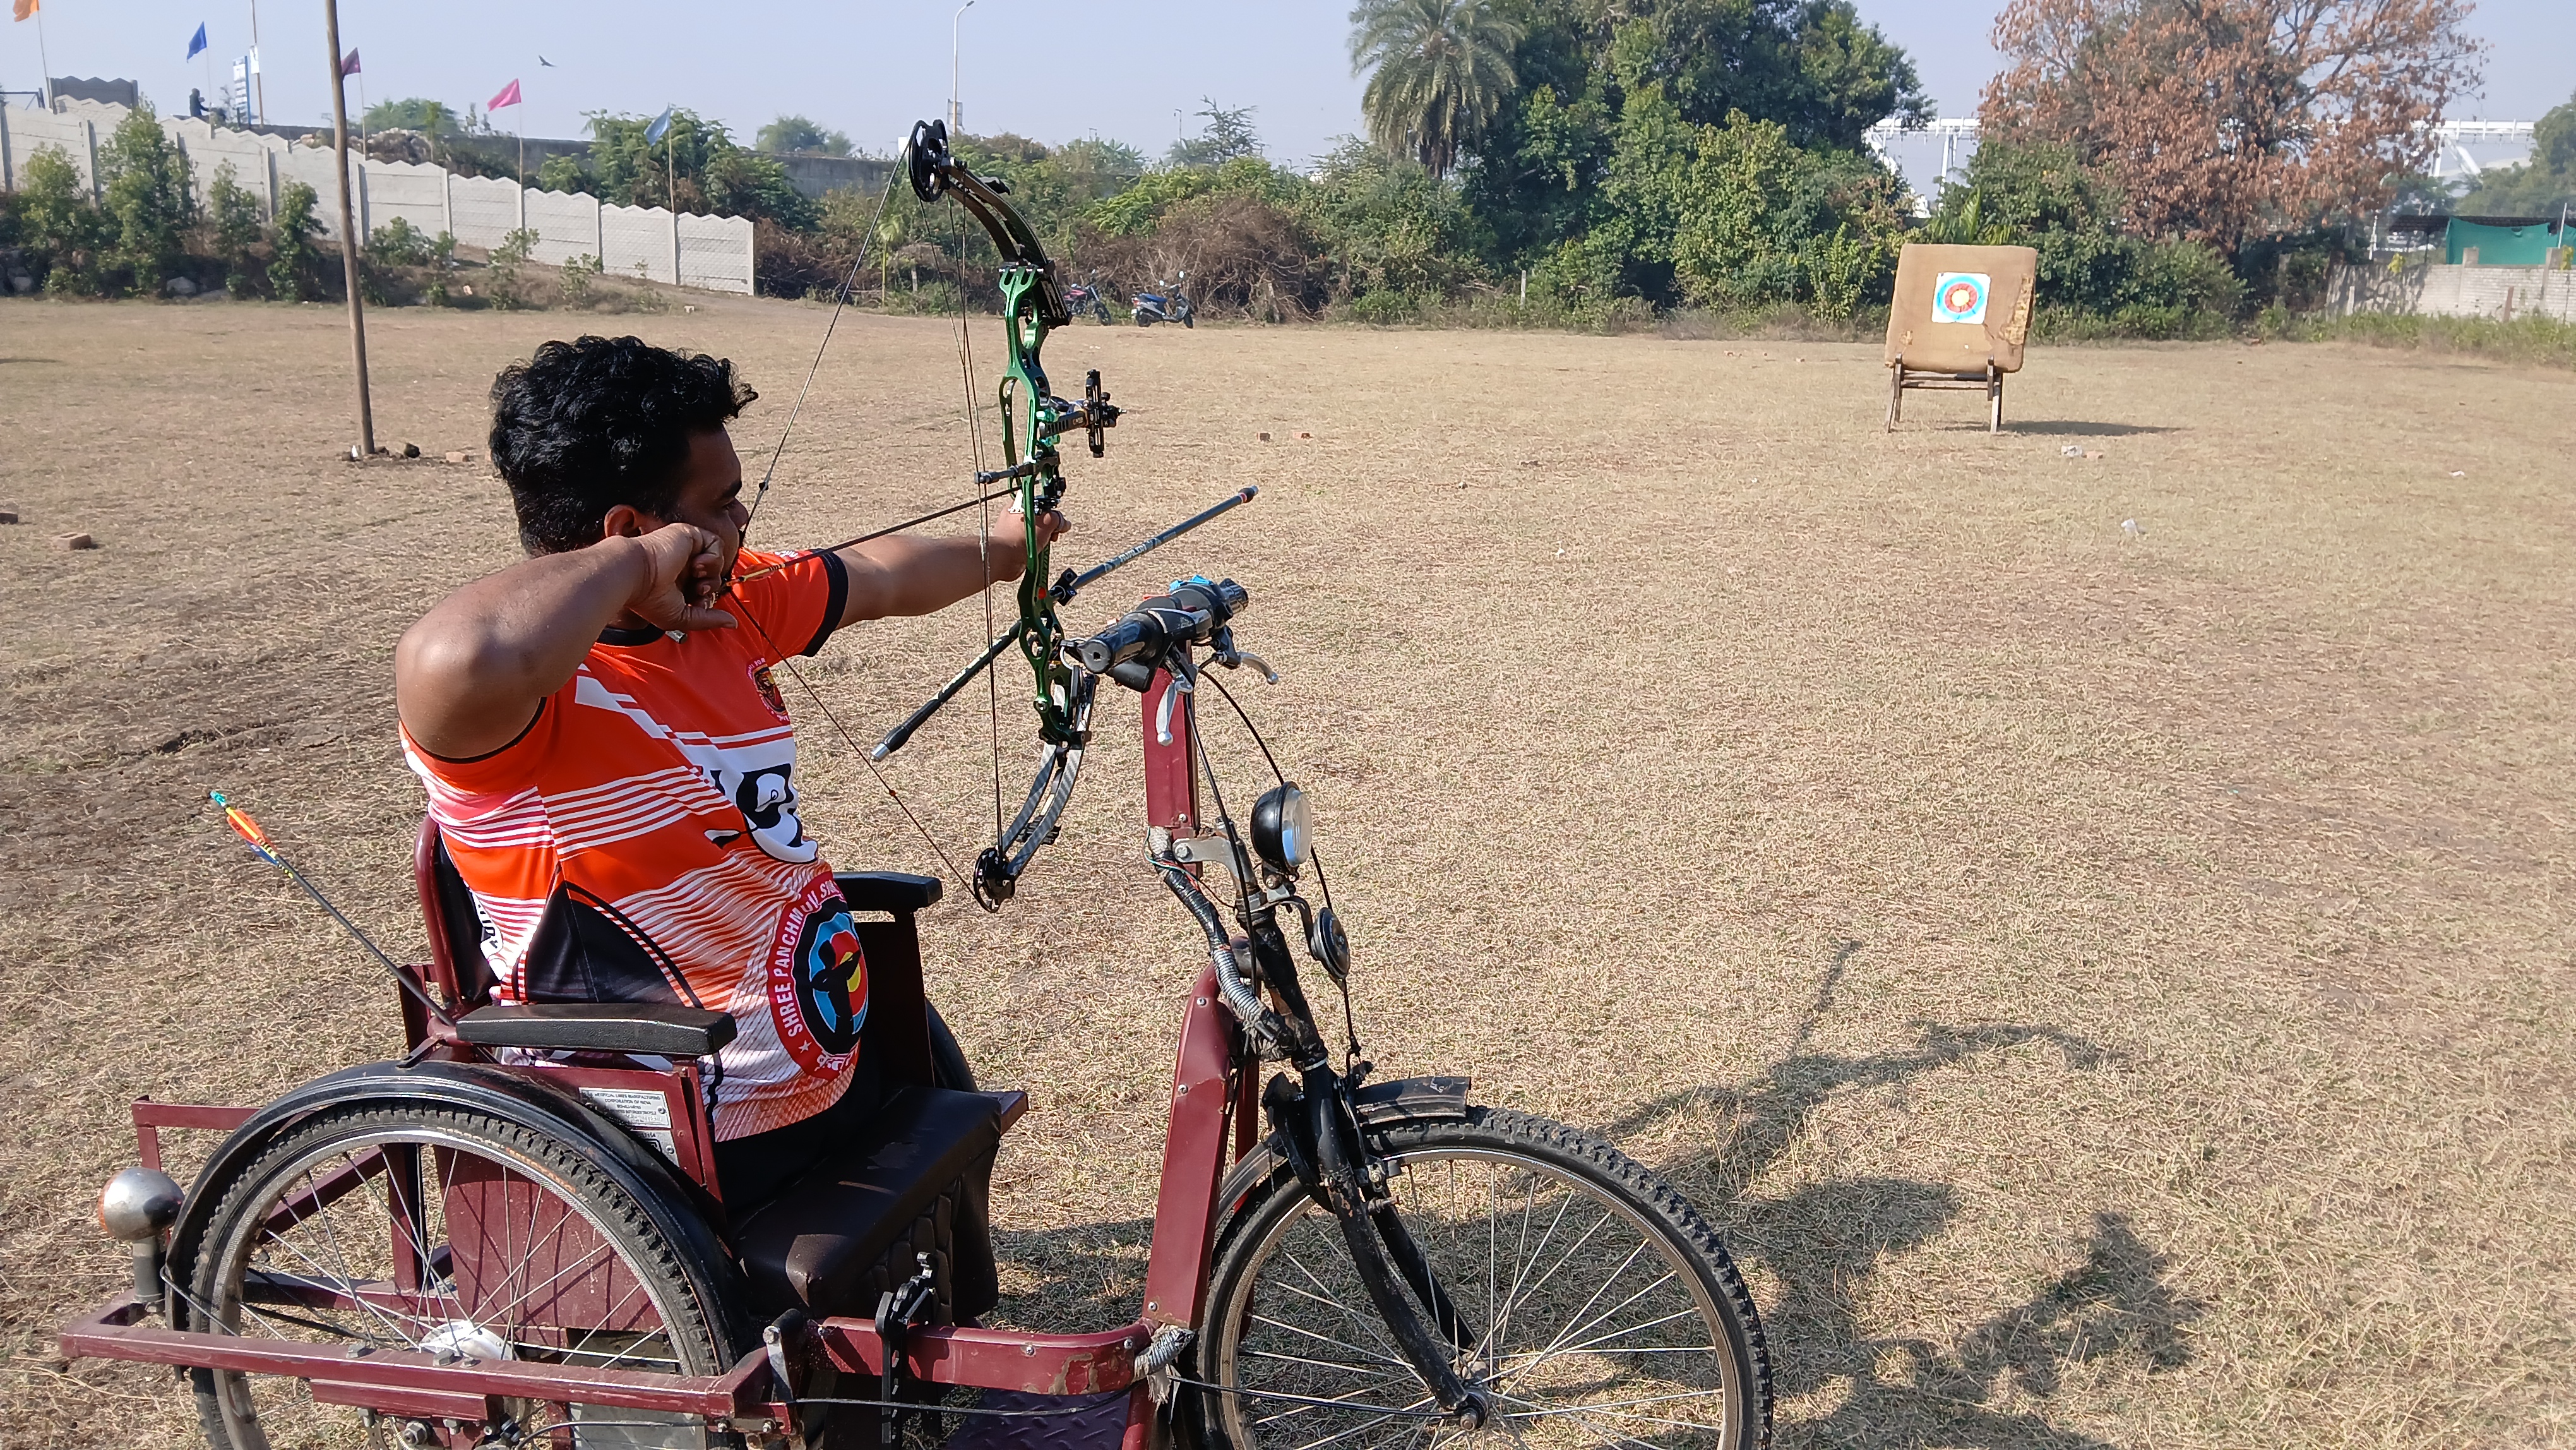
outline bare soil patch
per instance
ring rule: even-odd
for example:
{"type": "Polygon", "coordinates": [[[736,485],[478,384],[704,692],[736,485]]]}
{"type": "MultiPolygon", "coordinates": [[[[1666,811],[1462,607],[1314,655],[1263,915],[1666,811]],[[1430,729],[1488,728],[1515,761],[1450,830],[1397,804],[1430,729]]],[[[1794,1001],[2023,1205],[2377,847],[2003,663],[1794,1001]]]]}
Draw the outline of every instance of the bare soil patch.
{"type": "MultiPolygon", "coordinates": [[[[1692,1192],[1749,1264],[1781,1371],[1783,1445],[2232,1446],[2576,1443],[2576,1083],[2571,513],[2567,373],[2323,346],[2040,349],[2008,397],[2014,430],[1988,438],[1978,399],[1919,395],[1890,437],[1874,346],[1467,333],[1076,327],[1053,343],[1059,375],[1098,365],[1129,415],[1106,461],[1074,460],[1080,563],[1252,481],[1263,498],[1122,581],[1230,573],[1254,593],[1241,635],[1287,676],[1251,699],[1285,762],[1311,785],[1357,949],[1360,1023],[1382,1071],[1469,1070],[1482,1098],[1604,1130],[1692,1192]]],[[[506,497],[480,460],[490,376],[572,319],[402,310],[370,328],[381,427],[423,462],[347,465],[345,340],[334,308],[11,304],[0,316],[0,560],[0,1094],[0,1445],[182,1445],[194,1436],[182,1387],[160,1372],[55,1359],[52,1321],[114,1291],[126,1266],[88,1221],[95,1187],[130,1157],[129,1098],[253,1101],[396,1043],[390,987],[201,807],[209,786],[235,794],[389,947],[419,951],[407,853],[420,802],[393,741],[388,662],[397,632],[442,592],[514,555],[506,497]]],[[[1036,1095],[999,1169],[1014,1316],[1113,1324],[1136,1293],[1177,1000],[1190,981],[1193,934],[1141,868],[1134,738],[1111,729],[1059,843],[996,919],[952,893],[926,926],[934,990],[986,1078],[1036,1095]]],[[[962,497],[969,454],[949,325],[846,315],[755,531],[768,545],[821,542],[962,497]]],[[[870,739],[963,660],[984,624],[977,606],[842,637],[808,672],[852,730],[870,739]]],[[[735,357],[765,394],[738,437],[765,459],[825,321],[818,307],[736,300],[600,325],[735,357]]],[[[826,843],[844,866],[943,869],[792,684],[826,843]]],[[[990,828],[989,729],[977,699],[894,760],[889,774],[955,858],[990,828]]],[[[1005,788],[1017,792],[1025,714],[1004,698],[1005,788]]]]}

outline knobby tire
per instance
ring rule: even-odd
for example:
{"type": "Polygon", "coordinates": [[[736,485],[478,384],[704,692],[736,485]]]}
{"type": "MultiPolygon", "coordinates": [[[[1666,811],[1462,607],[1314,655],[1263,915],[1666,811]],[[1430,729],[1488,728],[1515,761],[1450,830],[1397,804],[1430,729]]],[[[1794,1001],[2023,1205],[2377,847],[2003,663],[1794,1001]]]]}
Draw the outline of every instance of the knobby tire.
{"type": "MultiPolygon", "coordinates": [[[[1735,1266],[1707,1220],[1666,1181],[1595,1136],[1506,1109],[1474,1108],[1465,1121],[1412,1120],[1371,1132],[1374,1147],[1400,1169],[1391,1187],[1406,1222],[1480,1339],[1457,1358],[1462,1379],[1495,1387],[1508,1424],[1484,1432],[1508,1450],[1761,1450],[1770,1439],[1770,1370],[1758,1314],[1735,1266]],[[1489,1190],[1484,1225],[1430,1199],[1475,1176],[1514,1196],[1498,1201],[1489,1190]],[[1512,1285],[1495,1246],[1539,1247],[1512,1285]],[[1596,1243],[1600,1265],[1574,1262],[1596,1243]],[[1663,1322],[1628,1327],[1621,1314],[1663,1322]]],[[[1195,1391],[1192,1421],[1206,1450],[1428,1450],[1468,1434],[1456,1425],[1374,1412],[1429,1407],[1429,1389],[1398,1353],[1361,1292],[1332,1219],[1284,1166],[1248,1194],[1225,1228],[1193,1352],[1198,1379],[1221,1389],[1195,1391]],[[1258,1397],[1262,1390],[1349,1399],[1349,1414],[1258,1397]]]]}

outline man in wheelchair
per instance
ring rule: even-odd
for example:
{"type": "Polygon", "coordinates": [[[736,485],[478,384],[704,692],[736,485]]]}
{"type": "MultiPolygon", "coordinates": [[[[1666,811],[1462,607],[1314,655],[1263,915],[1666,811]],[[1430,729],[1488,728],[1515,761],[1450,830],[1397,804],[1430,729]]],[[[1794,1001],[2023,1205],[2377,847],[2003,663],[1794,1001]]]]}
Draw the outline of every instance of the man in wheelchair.
{"type": "MultiPolygon", "coordinates": [[[[865,1124],[879,1100],[875,1067],[859,1049],[869,1003],[868,968],[831,868],[801,823],[794,728],[770,671],[791,653],[813,655],[836,630],[868,619],[929,613],[1020,574],[1026,548],[1016,516],[982,536],[882,540],[838,550],[780,556],[743,549],[742,467],[726,427],[755,396],[725,360],[652,347],[633,337],[549,342],[496,379],[490,455],[511,491],[527,560],[452,592],[405,633],[395,658],[402,741],[450,858],[474,900],[494,1002],[675,1002],[729,1013],[739,1028],[710,1075],[717,1175],[728,1205],[757,1205],[865,1124]]],[[[989,1275],[960,1264],[959,1313],[989,1305],[989,1275]]],[[[1052,539],[1067,526],[1052,513],[1040,525],[1052,539]]]]}

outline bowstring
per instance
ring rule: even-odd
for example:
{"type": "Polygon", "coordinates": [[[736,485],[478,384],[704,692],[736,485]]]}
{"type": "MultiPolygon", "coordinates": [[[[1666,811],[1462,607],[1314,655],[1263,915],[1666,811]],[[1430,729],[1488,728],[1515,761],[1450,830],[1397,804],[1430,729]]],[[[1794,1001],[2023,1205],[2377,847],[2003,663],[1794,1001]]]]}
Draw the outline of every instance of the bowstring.
{"type": "Polygon", "coordinates": [[[823,716],[843,745],[866,766],[877,782],[954,878],[964,880],[949,855],[891,784],[884,772],[858,744],[831,709],[819,690],[797,667],[792,658],[779,648],[746,602],[735,613],[751,625],[778,664],[785,668],[823,716]]]}
{"type": "Polygon", "coordinates": [[[840,316],[849,301],[855,281],[873,244],[900,177],[890,173],[859,249],[836,292],[835,303],[808,372],[756,490],[740,536],[745,541],[769,490],[785,446],[813,385],[840,316]]]}
{"type": "MultiPolygon", "coordinates": [[[[813,385],[841,314],[849,303],[858,276],[873,245],[900,178],[890,174],[857,252],[836,291],[834,306],[821,341],[759,483],[739,537],[738,548],[747,547],[750,528],[766,496],[785,447],[813,385]]],[[[778,646],[745,601],[738,615],[751,624],[776,662],[785,669],[824,718],[837,738],[866,768],[884,792],[945,867],[952,879],[966,880],[944,848],[839,719],[817,687],[778,646]]],[[[851,542],[859,542],[910,527],[965,507],[961,504],[851,542]]],[[[980,445],[976,451],[976,472],[982,472],[980,445]]],[[[783,564],[756,571],[752,577],[774,571],[783,564]]],[[[728,580],[727,592],[741,580],[728,580]]]]}
{"type": "MultiPolygon", "coordinates": [[[[966,253],[968,242],[962,204],[955,210],[958,268],[957,316],[958,346],[966,416],[975,473],[979,476],[985,471],[977,399],[977,389],[966,305],[966,253]]],[[[1001,849],[1004,826],[999,740],[998,665],[985,671],[988,688],[988,716],[991,738],[992,786],[995,850],[1001,849]]],[[[989,503],[979,498],[979,561],[982,569],[984,624],[982,640],[989,641],[995,634],[989,503]]]]}

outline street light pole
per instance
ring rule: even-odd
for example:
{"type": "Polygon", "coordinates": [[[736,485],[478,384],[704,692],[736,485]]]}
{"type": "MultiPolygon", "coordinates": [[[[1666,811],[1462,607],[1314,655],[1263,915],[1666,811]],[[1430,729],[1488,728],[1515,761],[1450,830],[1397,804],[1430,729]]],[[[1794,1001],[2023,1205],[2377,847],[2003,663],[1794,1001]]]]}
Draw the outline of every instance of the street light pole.
{"type": "Polygon", "coordinates": [[[952,89],[949,112],[949,128],[952,134],[962,135],[962,112],[959,82],[959,27],[963,15],[976,1],[966,0],[959,6],[952,19],[952,89]]]}
{"type": "Polygon", "coordinates": [[[375,454],[364,330],[358,238],[350,184],[350,157],[345,79],[335,0],[324,0],[329,59],[333,73],[332,98],[339,180],[340,239],[351,331],[359,444],[356,457],[362,460],[375,454]]]}
{"type": "Polygon", "coordinates": [[[258,123],[265,124],[264,74],[264,63],[259,58],[259,41],[256,0],[252,0],[250,10],[252,37],[251,51],[254,62],[253,72],[257,98],[256,102],[258,123]]]}

